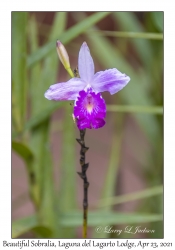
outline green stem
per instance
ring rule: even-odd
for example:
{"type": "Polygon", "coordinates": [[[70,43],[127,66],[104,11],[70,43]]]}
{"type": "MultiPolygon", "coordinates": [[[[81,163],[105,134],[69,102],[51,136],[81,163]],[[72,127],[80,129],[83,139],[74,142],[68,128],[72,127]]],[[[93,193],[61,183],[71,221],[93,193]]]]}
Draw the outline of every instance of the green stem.
{"type": "Polygon", "coordinates": [[[66,70],[72,78],[74,77],[74,73],[73,72],[71,69],[72,68],[65,68],[66,70]]]}

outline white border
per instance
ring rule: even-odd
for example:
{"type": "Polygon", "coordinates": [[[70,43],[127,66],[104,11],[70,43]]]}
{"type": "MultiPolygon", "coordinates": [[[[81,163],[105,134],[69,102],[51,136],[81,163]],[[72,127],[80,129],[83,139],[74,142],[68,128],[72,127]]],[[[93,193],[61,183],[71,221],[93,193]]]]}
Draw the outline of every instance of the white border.
{"type": "Polygon", "coordinates": [[[1,167],[0,182],[1,187],[0,190],[1,194],[0,219],[1,224],[0,231],[1,239],[11,240],[11,232],[11,97],[11,16],[11,11],[30,11],[62,11],[130,11],[164,11],[165,23],[165,39],[164,48],[165,62],[164,67],[165,71],[164,84],[165,98],[164,113],[164,141],[165,145],[164,152],[164,171],[165,197],[164,201],[165,215],[165,241],[174,241],[174,214],[175,210],[174,195],[174,182],[175,176],[174,172],[175,164],[175,141],[174,137],[175,121],[174,112],[175,102],[174,104],[175,97],[174,93],[175,87],[175,81],[172,74],[175,72],[174,39],[175,35],[174,28],[175,18],[173,1],[159,1],[116,1],[112,0],[104,1],[73,1],[22,1],[6,1],[1,2],[1,8],[0,23],[1,27],[0,52],[1,67],[0,82],[0,116],[1,120],[0,139],[0,169],[1,167]]]}

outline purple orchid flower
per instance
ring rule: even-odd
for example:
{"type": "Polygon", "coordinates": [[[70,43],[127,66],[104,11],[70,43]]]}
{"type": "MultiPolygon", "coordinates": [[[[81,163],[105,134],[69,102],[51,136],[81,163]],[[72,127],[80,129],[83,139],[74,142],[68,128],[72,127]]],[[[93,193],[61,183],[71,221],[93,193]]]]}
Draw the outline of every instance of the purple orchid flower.
{"type": "Polygon", "coordinates": [[[94,63],[90,53],[90,51],[85,41],[81,47],[79,52],[78,65],[78,69],[80,78],[75,77],[66,82],[58,83],[50,86],[50,87],[45,93],[45,97],[50,100],[60,101],[63,100],[75,100],[73,116],[75,117],[77,125],[80,130],[87,128],[92,129],[92,128],[97,129],[105,125],[104,119],[106,115],[106,107],[105,100],[101,97],[101,92],[108,91],[112,95],[116,93],[122,89],[130,81],[130,77],[125,74],[123,74],[115,68],[97,72],[98,73],[94,73],[94,63]]]}

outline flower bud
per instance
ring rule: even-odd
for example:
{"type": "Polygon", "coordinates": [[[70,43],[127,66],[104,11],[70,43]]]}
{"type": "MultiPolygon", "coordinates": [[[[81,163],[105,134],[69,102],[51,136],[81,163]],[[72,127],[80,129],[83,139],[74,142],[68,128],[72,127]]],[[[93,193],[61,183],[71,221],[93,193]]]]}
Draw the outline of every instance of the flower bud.
{"type": "Polygon", "coordinates": [[[59,58],[61,61],[63,65],[69,74],[73,79],[74,75],[70,67],[69,57],[67,52],[65,48],[62,43],[58,40],[56,43],[56,47],[59,58]]]}
{"type": "Polygon", "coordinates": [[[69,57],[67,52],[65,48],[62,43],[58,40],[56,43],[56,47],[59,58],[60,59],[62,63],[65,68],[65,69],[70,68],[70,66],[69,57]]]}

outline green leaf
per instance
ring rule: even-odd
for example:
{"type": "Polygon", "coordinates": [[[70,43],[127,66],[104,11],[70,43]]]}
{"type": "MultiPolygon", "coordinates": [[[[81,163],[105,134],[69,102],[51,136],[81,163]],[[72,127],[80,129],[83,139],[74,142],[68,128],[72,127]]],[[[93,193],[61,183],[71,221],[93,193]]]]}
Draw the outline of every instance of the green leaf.
{"type": "MultiPolygon", "coordinates": [[[[37,142],[38,144],[37,157],[39,165],[38,168],[38,174],[40,174],[40,199],[41,197],[40,206],[38,212],[38,216],[40,224],[45,225],[50,228],[51,228],[52,232],[52,238],[53,236],[54,238],[57,233],[57,224],[56,226],[57,216],[55,206],[55,191],[53,177],[53,163],[51,157],[51,153],[49,145],[49,134],[50,126],[49,128],[49,123],[48,121],[44,123],[40,129],[36,129],[34,133],[33,131],[33,136],[37,135],[37,141],[33,138],[33,143],[37,142]]],[[[38,162],[36,162],[35,167],[37,163],[38,162]]]]}
{"type": "MultiPolygon", "coordinates": [[[[31,71],[30,78],[30,99],[32,100],[31,103],[31,109],[35,101],[35,104],[38,99],[38,95],[37,91],[39,83],[41,72],[42,74],[42,66],[40,63],[36,63],[33,67],[31,71]]],[[[34,53],[36,52],[39,46],[39,41],[38,28],[36,19],[35,15],[34,15],[30,17],[28,24],[28,34],[30,50],[33,54],[34,53]]]]}
{"type": "Polygon", "coordinates": [[[32,216],[24,218],[17,220],[16,219],[13,223],[12,221],[12,238],[16,238],[25,233],[29,231],[34,227],[36,227],[38,224],[37,217],[32,215],[32,216]]]}
{"type": "MultiPolygon", "coordinates": [[[[59,102],[48,101],[44,96],[45,91],[47,90],[50,85],[55,83],[56,81],[57,76],[59,67],[59,60],[55,49],[46,57],[42,65],[42,71],[38,72],[38,70],[36,73],[36,68],[40,62],[36,64],[32,67],[31,74],[31,89],[32,97],[31,95],[32,101],[31,100],[32,111],[32,115],[31,113],[32,118],[31,123],[29,121],[29,127],[32,122],[37,123],[39,123],[50,117],[49,116],[62,104],[59,102]]],[[[48,42],[50,42],[50,40],[54,39],[62,33],[64,28],[66,25],[66,13],[59,12],[55,14],[53,23],[48,42]]],[[[34,34],[35,37],[38,34],[34,34]]],[[[35,38],[31,40],[36,40],[36,38],[35,38]]],[[[34,54],[37,53],[35,50],[34,54]]]]}
{"type": "Polygon", "coordinates": [[[142,106],[126,105],[107,105],[107,111],[114,112],[120,112],[137,113],[142,113],[155,114],[159,114],[163,115],[163,107],[159,106],[142,106]]]}
{"type": "MultiPolygon", "coordinates": [[[[59,209],[60,213],[76,209],[76,174],[77,176],[76,169],[76,159],[75,161],[76,152],[75,150],[77,143],[75,139],[76,138],[75,133],[75,125],[71,116],[72,111],[72,107],[71,106],[67,104],[67,105],[64,109],[65,117],[63,122],[62,141],[62,149],[61,154],[62,156],[60,169],[61,173],[60,185],[58,199],[59,209]]],[[[75,230],[70,229],[66,229],[63,233],[62,231],[61,237],[63,237],[70,238],[75,237],[75,230]]]]}
{"type": "Polygon", "coordinates": [[[140,32],[135,32],[127,31],[129,32],[117,31],[108,31],[102,30],[104,31],[98,30],[92,30],[88,32],[90,34],[88,35],[93,35],[108,36],[115,37],[126,38],[130,38],[145,39],[162,40],[163,40],[163,34],[161,33],[156,33],[140,32]]]}
{"type": "MultiPolygon", "coordinates": [[[[101,197],[103,199],[105,199],[114,195],[115,193],[115,188],[118,174],[118,170],[120,161],[121,153],[121,149],[123,134],[123,129],[122,131],[123,125],[123,116],[119,116],[121,117],[113,118],[116,120],[113,120],[114,126],[115,127],[117,127],[117,130],[114,130],[113,137],[112,136],[111,150],[107,171],[105,176],[106,176],[103,187],[103,189],[101,197]]],[[[105,209],[111,209],[111,207],[109,207],[105,209]]]]}
{"type": "MultiPolygon", "coordinates": [[[[88,226],[92,226],[93,227],[97,226],[116,225],[136,223],[145,223],[161,221],[163,220],[163,215],[159,214],[155,214],[135,213],[124,213],[108,211],[103,211],[97,210],[99,211],[90,211],[89,213],[88,222],[88,226]]],[[[36,214],[28,217],[17,220],[12,223],[12,238],[16,238],[25,233],[33,229],[36,233],[40,230],[40,233],[43,232],[42,234],[43,238],[47,233],[47,238],[50,232],[50,228],[43,225],[39,225],[38,222],[36,214]],[[42,230],[39,229],[41,229],[42,226],[42,230]]],[[[82,211],[76,210],[77,211],[72,211],[62,214],[61,219],[59,222],[61,226],[65,228],[76,227],[82,226],[82,211]]]]}
{"type": "MultiPolygon", "coordinates": [[[[98,12],[94,14],[93,14],[81,22],[79,22],[68,30],[61,34],[58,38],[63,44],[66,44],[78,36],[82,33],[83,33],[90,27],[111,13],[109,12],[98,12]]],[[[28,57],[27,63],[28,67],[31,67],[33,64],[42,59],[50,52],[55,49],[55,41],[51,41],[45,45],[36,52],[32,54],[28,57]]]]}
{"type": "MultiPolygon", "coordinates": [[[[32,126],[31,135],[31,139],[30,143],[32,148],[35,148],[35,156],[36,160],[33,165],[37,181],[39,188],[38,194],[39,199],[38,214],[38,218],[41,225],[46,225],[52,229],[52,233],[51,237],[56,237],[59,233],[59,224],[58,226],[59,217],[56,211],[56,200],[54,183],[53,178],[53,163],[51,158],[50,141],[50,120],[49,120],[51,113],[59,107],[62,103],[56,103],[49,101],[44,97],[44,93],[50,85],[54,83],[56,79],[58,71],[58,64],[59,62],[56,50],[54,50],[50,53],[49,53],[42,63],[42,70],[40,75],[36,87],[35,84],[35,80],[33,68],[31,69],[31,73],[33,82],[31,86],[33,87],[32,93],[36,92],[34,97],[32,95],[32,105],[31,112],[32,120],[27,124],[28,128],[32,126]]],[[[62,33],[65,26],[65,23],[60,26],[60,22],[66,22],[66,15],[59,12],[54,16],[53,23],[48,42],[62,33]]]]}
{"type": "MultiPolygon", "coordinates": [[[[122,224],[139,223],[146,223],[156,221],[162,221],[164,217],[160,214],[151,214],[131,213],[124,213],[108,211],[99,211],[91,212],[90,210],[88,218],[88,226],[101,226],[122,224]]],[[[77,227],[82,225],[82,212],[80,211],[74,211],[76,212],[71,212],[63,214],[62,217],[61,224],[66,227],[77,227]]]]}
{"type": "Polygon", "coordinates": [[[65,103],[63,102],[52,102],[50,106],[49,104],[47,108],[45,108],[44,112],[39,110],[37,114],[32,116],[29,121],[25,124],[24,131],[26,130],[30,130],[40,125],[46,120],[58,109],[62,107],[65,103]]]}
{"type": "Polygon", "coordinates": [[[20,131],[23,127],[25,121],[27,100],[27,84],[26,80],[27,78],[26,67],[26,63],[27,43],[26,38],[27,28],[26,30],[27,24],[27,12],[12,12],[12,67],[12,92],[13,90],[12,101],[13,106],[12,113],[14,122],[14,126],[16,126],[16,130],[20,131]]]}
{"type": "Polygon", "coordinates": [[[142,191],[131,193],[114,197],[109,197],[100,201],[100,203],[99,207],[108,206],[119,204],[135,200],[142,199],[155,196],[158,195],[163,194],[163,186],[161,185],[162,186],[157,186],[152,188],[146,189],[142,191]]]}
{"type": "MultiPolygon", "coordinates": [[[[103,189],[101,197],[103,199],[105,199],[114,195],[115,195],[115,189],[118,178],[117,179],[118,175],[119,165],[121,157],[121,149],[123,134],[123,115],[121,116],[116,118],[115,116],[114,121],[113,119],[114,127],[117,127],[118,129],[114,131],[112,139],[111,151],[109,161],[105,179],[103,187],[103,189]]],[[[104,210],[112,210],[112,204],[109,206],[107,206],[102,209],[104,210]]],[[[108,237],[109,237],[109,234],[107,234],[104,232],[103,231],[101,236],[104,238],[108,237]]],[[[98,236],[98,232],[94,231],[93,236],[95,238],[99,237],[98,236]]],[[[98,203],[98,207],[100,207],[101,203],[101,201],[98,203]]]]}
{"type": "Polygon", "coordinates": [[[35,233],[36,233],[37,236],[43,238],[47,238],[45,239],[50,238],[51,238],[52,234],[52,233],[51,229],[45,226],[41,226],[39,225],[37,226],[32,228],[31,230],[35,233]]]}
{"type": "Polygon", "coordinates": [[[62,35],[62,34],[66,28],[67,18],[67,12],[59,12],[55,14],[53,23],[51,31],[49,38],[50,41],[55,39],[59,39],[57,38],[62,35]]]}
{"type": "Polygon", "coordinates": [[[14,132],[12,135],[13,138],[15,138],[19,135],[20,135],[25,132],[25,131],[34,129],[35,127],[39,126],[51,116],[54,112],[55,111],[59,108],[63,106],[65,104],[62,102],[55,102],[54,104],[53,102],[51,106],[50,104],[50,106],[46,108],[44,112],[42,111],[30,118],[30,120],[26,122],[26,123],[22,132],[18,133],[14,132]]]}
{"type": "MultiPolygon", "coordinates": [[[[144,28],[134,13],[126,12],[113,12],[112,16],[118,27],[119,24],[119,26],[122,31],[129,32],[143,32],[145,31],[144,28]]],[[[153,58],[153,54],[152,47],[149,40],[141,39],[134,39],[130,40],[127,40],[133,43],[132,44],[144,64],[148,67],[150,62],[153,58]]]]}
{"type": "Polygon", "coordinates": [[[47,227],[46,226],[38,225],[37,215],[33,215],[28,217],[27,217],[17,220],[16,219],[13,223],[12,221],[12,238],[16,238],[19,237],[24,234],[30,231],[32,231],[36,233],[42,237],[47,238],[49,238],[51,234],[51,230],[47,227]]]}
{"type": "Polygon", "coordinates": [[[12,149],[27,162],[33,159],[34,156],[33,153],[29,147],[23,143],[15,141],[12,141],[12,149]]]}
{"type": "Polygon", "coordinates": [[[163,31],[164,23],[163,25],[164,19],[164,12],[162,11],[158,11],[154,12],[151,12],[152,17],[155,24],[157,28],[161,31],[163,31]]]}

